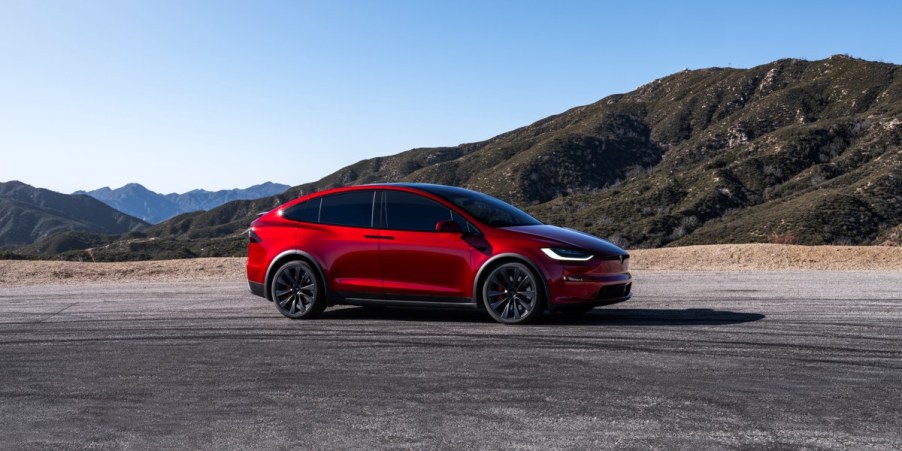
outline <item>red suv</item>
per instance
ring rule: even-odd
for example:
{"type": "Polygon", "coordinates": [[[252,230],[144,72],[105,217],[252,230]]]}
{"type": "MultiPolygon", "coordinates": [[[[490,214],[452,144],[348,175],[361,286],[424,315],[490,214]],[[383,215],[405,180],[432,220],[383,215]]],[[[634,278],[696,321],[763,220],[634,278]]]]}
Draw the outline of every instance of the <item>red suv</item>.
{"type": "Polygon", "coordinates": [[[331,304],[399,306],[460,307],[486,310],[497,321],[509,324],[527,323],[547,311],[583,312],[600,305],[612,304],[630,299],[631,281],[628,253],[609,242],[575,230],[546,225],[518,209],[488,195],[456,187],[426,184],[403,183],[356,186],[322,191],[298,198],[262,215],[250,225],[247,270],[250,292],[273,301],[282,315],[294,319],[315,317],[331,304]]]}

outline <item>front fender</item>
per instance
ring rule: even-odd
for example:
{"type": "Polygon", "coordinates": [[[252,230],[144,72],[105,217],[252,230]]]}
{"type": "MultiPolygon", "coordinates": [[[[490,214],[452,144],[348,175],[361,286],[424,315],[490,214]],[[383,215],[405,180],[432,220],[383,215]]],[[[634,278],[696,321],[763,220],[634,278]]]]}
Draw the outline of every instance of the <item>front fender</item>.
{"type": "Polygon", "coordinates": [[[497,262],[505,260],[513,260],[525,264],[537,274],[545,296],[546,304],[545,308],[547,309],[551,298],[549,290],[549,286],[550,282],[547,275],[541,269],[539,265],[529,257],[518,253],[509,252],[496,255],[490,258],[483,263],[477,272],[473,282],[473,301],[481,308],[484,306],[480,299],[481,293],[480,286],[482,282],[482,278],[486,275],[486,270],[491,267],[497,262]]]}

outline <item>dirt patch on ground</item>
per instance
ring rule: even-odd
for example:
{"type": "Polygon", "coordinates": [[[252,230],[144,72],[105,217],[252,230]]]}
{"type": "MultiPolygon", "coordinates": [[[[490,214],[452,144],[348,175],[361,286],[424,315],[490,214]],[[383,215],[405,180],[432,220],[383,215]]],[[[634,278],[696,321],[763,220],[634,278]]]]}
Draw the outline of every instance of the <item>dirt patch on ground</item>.
{"type": "Polygon", "coordinates": [[[902,271],[902,247],[878,246],[809,246],[766,244],[736,244],[734,245],[705,245],[630,251],[632,261],[631,268],[635,270],[722,270],[726,271],[751,270],[861,270],[902,271]]]}
{"type": "MultiPolygon", "coordinates": [[[[728,271],[751,270],[863,270],[902,271],[902,247],[872,246],[863,247],[845,246],[804,246],[761,244],[742,244],[738,245],[708,245],[631,251],[631,270],[715,270],[728,271]]],[[[20,261],[0,260],[0,286],[83,283],[88,282],[166,282],[243,280],[246,258],[200,258],[193,259],[136,262],[90,263],[55,261],[20,261]]]]}
{"type": "Polygon", "coordinates": [[[72,284],[88,282],[165,282],[242,280],[245,276],[246,258],[200,258],[190,259],[132,262],[98,263],[58,261],[36,261],[0,260],[0,286],[54,284],[72,284]]]}

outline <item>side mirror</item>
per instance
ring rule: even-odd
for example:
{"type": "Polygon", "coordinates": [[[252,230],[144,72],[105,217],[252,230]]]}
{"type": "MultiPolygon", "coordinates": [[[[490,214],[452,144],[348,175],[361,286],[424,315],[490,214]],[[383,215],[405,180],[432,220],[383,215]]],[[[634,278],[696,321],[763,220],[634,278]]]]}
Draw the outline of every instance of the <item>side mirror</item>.
{"type": "Polygon", "coordinates": [[[444,220],[436,223],[435,227],[435,231],[439,232],[448,233],[453,233],[462,234],[463,231],[459,223],[451,220],[444,220]]]}

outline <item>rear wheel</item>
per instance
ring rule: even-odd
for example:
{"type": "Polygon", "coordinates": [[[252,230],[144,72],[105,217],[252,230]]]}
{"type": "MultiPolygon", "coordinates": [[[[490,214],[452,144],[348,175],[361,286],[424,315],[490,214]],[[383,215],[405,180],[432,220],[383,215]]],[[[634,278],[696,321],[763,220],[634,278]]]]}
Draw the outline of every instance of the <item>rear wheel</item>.
{"type": "Polygon", "coordinates": [[[524,264],[516,262],[508,262],[495,267],[488,275],[483,283],[481,291],[484,304],[487,311],[496,321],[506,324],[522,324],[533,320],[542,314],[543,296],[538,279],[534,272],[524,264]]]}
{"type": "Polygon", "coordinates": [[[308,263],[301,261],[290,261],[280,267],[273,277],[271,288],[272,298],[279,312],[290,319],[303,319],[315,317],[325,309],[325,302],[321,285],[313,269],[308,263]]]}

